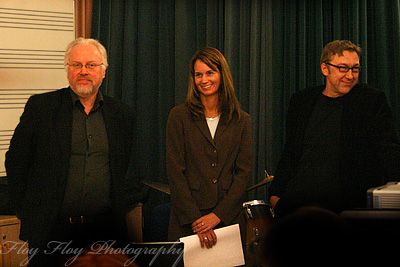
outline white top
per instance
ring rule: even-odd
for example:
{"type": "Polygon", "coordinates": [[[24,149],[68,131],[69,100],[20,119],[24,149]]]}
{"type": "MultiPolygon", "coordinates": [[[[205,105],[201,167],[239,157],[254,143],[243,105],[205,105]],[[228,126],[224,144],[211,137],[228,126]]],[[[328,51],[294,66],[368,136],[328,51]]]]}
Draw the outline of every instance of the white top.
{"type": "Polygon", "coordinates": [[[215,133],[219,122],[220,116],[219,114],[219,116],[212,118],[206,118],[207,122],[212,138],[214,139],[215,133]]]}

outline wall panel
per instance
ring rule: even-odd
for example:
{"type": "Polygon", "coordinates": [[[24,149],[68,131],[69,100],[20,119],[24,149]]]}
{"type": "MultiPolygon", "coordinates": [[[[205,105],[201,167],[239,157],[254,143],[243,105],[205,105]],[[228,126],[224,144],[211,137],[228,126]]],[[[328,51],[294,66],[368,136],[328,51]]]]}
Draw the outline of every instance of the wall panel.
{"type": "Polygon", "coordinates": [[[5,154],[8,149],[10,139],[22,113],[27,100],[31,95],[57,89],[68,86],[66,75],[63,64],[63,57],[66,45],[73,40],[75,35],[74,26],[74,0],[0,0],[0,36],[2,36],[0,44],[0,176],[6,176],[4,165],[5,154]]]}

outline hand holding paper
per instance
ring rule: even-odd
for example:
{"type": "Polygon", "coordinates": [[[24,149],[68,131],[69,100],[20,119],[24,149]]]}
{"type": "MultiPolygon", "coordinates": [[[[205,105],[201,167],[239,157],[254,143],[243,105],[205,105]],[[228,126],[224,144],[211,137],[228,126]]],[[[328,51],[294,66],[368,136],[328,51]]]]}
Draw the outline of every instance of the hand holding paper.
{"type": "Polygon", "coordinates": [[[200,242],[201,247],[203,248],[204,246],[209,249],[210,248],[212,248],[217,242],[217,237],[213,229],[210,230],[204,233],[198,233],[198,238],[200,242]]]}
{"type": "Polygon", "coordinates": [[[201,247],[205,247],[209,248],[213,247],[216,243],[217,242],[217,238],[214,232],[213,228],[221,222],[221,221],[218,216],[213,213],[209,213],[209,214],[203,216],[197,220],[192,224],[192,228],[193,232],[197,233],[200,241],[201,247]]]}
{"type": "Polygon", "coordinates": [[[208,231],[218,225],[221,221],[218,216],[211,212],[212,213],[206,214],[208,215],[203,216],[197,220],[192,224],[192,230],[196,233],[203,233],[208,231]]]}
{"type": "Polygon", "coordinates": [[[180,242],[184,242],[184,263],[185,267],[202,267],[206,266],[221,267],[228,267],[244,265],[245,264],[239,224],[228,226],[214,230],[218,240],[217,244],[210,249],[204,247],[202,248],[197,234],[180,238],[180,242]]]}

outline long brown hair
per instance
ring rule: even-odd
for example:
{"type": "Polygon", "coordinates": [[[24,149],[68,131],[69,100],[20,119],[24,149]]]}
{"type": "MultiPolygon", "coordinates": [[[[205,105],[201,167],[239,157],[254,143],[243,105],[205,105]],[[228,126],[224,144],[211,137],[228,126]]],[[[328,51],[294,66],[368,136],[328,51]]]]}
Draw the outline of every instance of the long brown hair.
{"type": "Polygon", "coordinates": [[[197,60],[200,60],[213,70],[221,72],[221,80],[219,90],[219,107],[220,112],[226,114],[229,121],[234,118],[240,119],[240,106],[235,94],[232,76],[229,67],[225,58],[219,50],[211,47],[206,47],[197,51],[190,62],[190,71],[188,93],[186,103],[191,113],[197,117],[204,116],[204,108],[200,97],[200,93],[195,83],[195,74],[194,65],[197,60]]]}

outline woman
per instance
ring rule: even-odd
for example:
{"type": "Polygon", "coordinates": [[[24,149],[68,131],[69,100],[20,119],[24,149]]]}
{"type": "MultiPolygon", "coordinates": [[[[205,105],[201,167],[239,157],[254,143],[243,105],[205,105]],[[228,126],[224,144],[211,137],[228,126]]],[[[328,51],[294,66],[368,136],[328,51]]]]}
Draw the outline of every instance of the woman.
{"type": "Polygon", "coordinates": [[[187,99],[185,103],[173,108],[170,113],[167,128],[167,170],[171,191],[171,211],[169,231],[169,239],[174,242],[181,237],[197,233],[202,247],[210,248],[218,242],[213,229],[233,224],[239,223],[241,227],[242,241],[245,227],[242,206],[252,167],[252,149],[251,120],[250,115],[240,109],[239,104],[234,93],[233,80],[225,58],[216,48],[205,48],[198,50],[190,62],[190,79],[187,99]]]}

